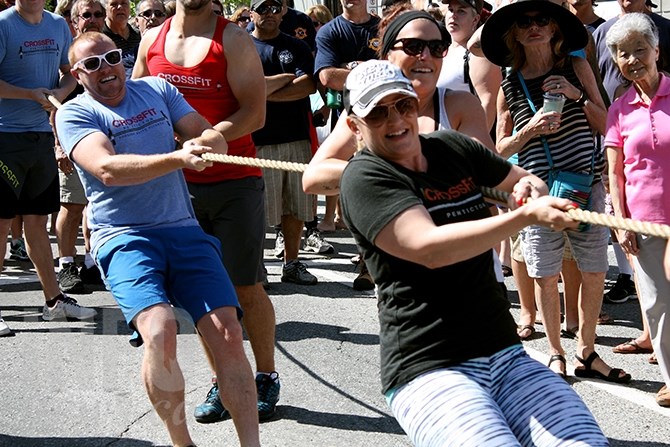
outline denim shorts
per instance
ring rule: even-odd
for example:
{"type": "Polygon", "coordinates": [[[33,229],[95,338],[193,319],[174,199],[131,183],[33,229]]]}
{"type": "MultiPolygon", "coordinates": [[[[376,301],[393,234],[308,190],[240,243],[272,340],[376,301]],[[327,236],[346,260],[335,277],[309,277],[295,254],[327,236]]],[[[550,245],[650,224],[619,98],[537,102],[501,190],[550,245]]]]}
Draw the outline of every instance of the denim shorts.
{"type": "Polygon", "coordinates": [[[196,323],[206,314],[217,308],[227,306],[239,307],[235,290],[223,266],[219,241],[215,238],[206,234],[199,226],[190,226],[134,231],[118,235],[103,244],[97,251],[97,262],[101,269],[107,286],[119,305],[130,328],[135,330],[133,320],[143,310],[158,304],[165,303],[184,309],[196,323]]]}
{"type": "MultiPolygon", "coordinates": [[[[530,226],[521,231],[523,255],[527,265],[527,269],[530,277],[539,278],[557,275],[561,271],[566,239],[568,240],[572,251],[572,255],[580,271],[596,273],[601,272],[607,272],[609,265],[607,257],[607,249],[609,238],[609,231],[605,226],[592,225],[588,231],[582,232],[572,230],[557,232],[545,227],[537,226],[530,226]]],[[[600,213],[604,212],[605,204],[605,190],[602,181],[593,185],[591,198],[592,202],[591,210],[600,213]]]]}

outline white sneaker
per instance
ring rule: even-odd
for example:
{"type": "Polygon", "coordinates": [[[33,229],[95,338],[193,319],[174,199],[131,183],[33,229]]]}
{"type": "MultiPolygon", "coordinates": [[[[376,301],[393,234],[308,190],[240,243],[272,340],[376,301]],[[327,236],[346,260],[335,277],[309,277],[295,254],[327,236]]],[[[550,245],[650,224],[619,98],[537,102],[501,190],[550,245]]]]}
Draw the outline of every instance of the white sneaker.
{"type": "Polygon", "coordinates": [[[0,337],[12,335],[12,331],[2,318],[0,313],[0,337]]]}
{"type": "Polygon", "coordinates": [[[64,295],[63,299],[58,301],[54,307],[50,307],[45,304],[43,310],[43,320],[50,321],[56,319],[64,319],[71,318],[80,320],[84,320],[94,318],[98,313],[93,309],[80,306],[75,299],[69,297],[64,295]]]}
{"type": "Polygon", "coordinates": [[[322,238],[318,230],[312,230],[308,235],[305,241],[304,246],[304,250],[310,252],[321,254],[325,254],[334,253],[334,247],[328,242],[322,238]]]}

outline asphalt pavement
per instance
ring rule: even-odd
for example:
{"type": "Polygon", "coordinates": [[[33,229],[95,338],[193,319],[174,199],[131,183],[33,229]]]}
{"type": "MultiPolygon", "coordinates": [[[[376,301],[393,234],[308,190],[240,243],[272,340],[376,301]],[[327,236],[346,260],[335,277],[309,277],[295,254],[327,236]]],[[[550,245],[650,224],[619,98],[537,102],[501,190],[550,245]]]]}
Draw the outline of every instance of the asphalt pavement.
{"type": "MultiPolygon", "coordinates": [[[[143,349],[129,346],[129,330],[111,295],[102,289],[89,289],[85,294],[73,295],[82,305],[95,307],[100,314],[91,322],[46,322],[41,319],[43,295],[31,264],[5,260],[5,269],[0,275],[0,310],[16,336],[0,338],[0,447],[142,447],[170,445],[167,434],[148,402],[139,374],[143,349]]],[[[325,236],[338,250],[332,255],[300,254],[310,270],[320,279],[316,286],[299,286],[280,282],[281,263],[271,254],[275,236],[269,231],[265,257],[270,279],[269,293],[277,314],[276,356],[282,387],[276,419],[260,424],[261,440],[264,446],[379,446],[390,447],[411,445],[391,415],[380,391],[376,301],[373,292],[355,292],[350,286],[357,273],[349,258],[356,252],[353,240],[345,229],[325,236]]],[[[642,328],[638,301],[604,307],[614,318],[614,324],[599,327],[597,351],[610,365],[626,369],[635,379],[628,385],[615,385],[596,380],[568,379],[572,386],[583,397],[613,446],[648,447],[670,446],[670,409],[658,408],[653,395],[663,385],[658,367],[647,363],[647,355],[621,355],[612,353],[611,347],[637,336],[642,328]]],[[[189,427],[198,446],[238,446],[232,422],[228,419],[214,424],[198,424],[192,417],[192,409],[203,400],[210,386],[210,372],[191,322],[181,317],[178,356],[186,381],[186,404],[189,427]]],[[[546,339],[540,324],[535,338],[523,344],[531,355],[546,363],[546,339]]],[[[506,279],[513,315],[518,316],[518,300],[512,278],[506,279]]],[[[573,357],[576,341],[564,339],[567,357],[573,357]]],[[[616,278],[616,268],[611,255],[609,278],[616,278]]],[[[477,331],[480,321],[471,315],[471,331],[477,331]]],[[[442,292],[447,296],[450,284],[442,284],[442,292]]],[[[253,358],[247,341],[248,357],[253,358]]]]}

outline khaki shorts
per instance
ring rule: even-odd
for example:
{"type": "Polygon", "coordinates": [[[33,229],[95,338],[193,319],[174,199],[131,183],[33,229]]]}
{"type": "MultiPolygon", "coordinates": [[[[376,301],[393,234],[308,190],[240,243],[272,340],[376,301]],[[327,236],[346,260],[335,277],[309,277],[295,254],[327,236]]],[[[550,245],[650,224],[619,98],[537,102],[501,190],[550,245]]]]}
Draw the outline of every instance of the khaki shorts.
{"type": "MultiPolygon", "coordinates": [[[[271,226],[280,225],[282,215],[290,215],[301,221],[308,222],[312,221],[314,217],[314,195],[303,192],[302,183],[302,173],[278,169],[272,169],[262,168],[265,183],[267,224],[271,226]]],[[[309,163],[312,156],[310,140],[302,140],[294,142],[273,145],[257,146],[257,158],[286,161],[301,163],[309,163]]]]}
{"type": "Polygon", "coordinates": [[[77,172],[75,170],[72,174],[68,175],[59,170],[60,201],[60,203],[65,203],[86,205],[88,203],[85,194],[84,188],[77,172]]]}

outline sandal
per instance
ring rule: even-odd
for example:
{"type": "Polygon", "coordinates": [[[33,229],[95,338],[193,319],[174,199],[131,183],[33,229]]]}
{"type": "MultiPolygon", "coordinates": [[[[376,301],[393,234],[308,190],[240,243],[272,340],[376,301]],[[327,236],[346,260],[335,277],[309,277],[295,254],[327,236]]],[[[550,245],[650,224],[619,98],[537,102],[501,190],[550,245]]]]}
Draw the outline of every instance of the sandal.
{"type": "Polygon", "coordinates": [[[658,365],[658,361],[655,353],[653,353],[648,359],[648,363],[655,365],[658,365]]]}
{"type": "Polygon", "coordinates": [[[610,368],[610,372],[606,375],[597,370],[593,369],[592,366],[593,361],[600,357],[594,350],[586,359],[583,359],[577,355],[575,355],[576,360],[582,364],[583,368],[579,367],[575,368],[575,374],[577,377],[590,378],[598,378],[609,382],[618,383],[628,383],[631,379],[631,375],[627,373],[620,377],[620,373],[625,372],[619,368],[610,368]]]}
{"type": "MultiPolygon", "coordinates": [[[[547,365],[550,368],[552,364],[553,363],[557,361],[561,362],[563,366],[563,369],[567,371],[567,367],[566,360],[564,356],[559,354],[556,354],[551,356],[549,361],[547,365]]],[[[564,379],[567,377],[565,372],[556,371],[552,370],[552,372],[556,373],[559,376],[564,379]]]]}
{"type": "Polygon", "coordinates": [[[604,312],[600,312],[600,313],[597,320],[597,324],[602,325],[610,324],[614,323],[614,319],[608,314],[604,312]]]}
{"type": "Polygon", "coordinates": [[[513,272],[511,267],[503,264],[502,267],[503,276],[506,277],[508,277],[513,276],[513,272]]]}
{"type": "Polygon", "coordinates": [[[578,337],[577,333],[579,329],[577,326],[569,329],[561,329],[560,334],[562,338],[564,338],[576,340],[578,337]]]}
{"type": "Polygon", "coordinates": [[[653,353],[653,348],[645,348],[639,345],[639,343],[634,339],[633,339],[618,345],[612,348],[612,352],[620,354],[646,354],[653,353]]]}
{"type": "Polygon", "coordinates": [[[532,325],[525,325],[521,326],[517,326],[517,333],[521,341],[525,341],[530,339],[535,335],[536,331],[535,327],[532,325]],[[525,331],[529,331],[528,335],[524,337],[522,334],[525,331]]]}

